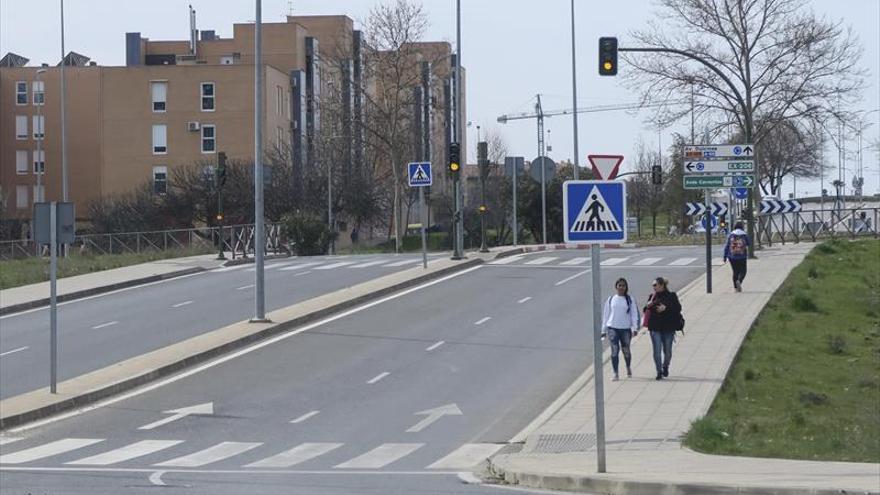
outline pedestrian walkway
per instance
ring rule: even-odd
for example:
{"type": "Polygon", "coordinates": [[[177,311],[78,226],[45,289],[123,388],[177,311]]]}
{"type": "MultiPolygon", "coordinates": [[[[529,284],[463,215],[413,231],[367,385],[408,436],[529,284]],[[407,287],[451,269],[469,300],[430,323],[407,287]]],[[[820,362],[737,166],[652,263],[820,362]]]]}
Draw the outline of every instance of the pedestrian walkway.
{"type": "MultiPolygon", "coordinates": [[[[656,252],[643,255],[617,256],[610,256],[602,259],[601,266],[612,266],[620,268],[634,268],[657,267],[686,268],[703,264],[701,260],[696,257],[686,257],[678,256],[658,257],[656,252]]],[[[523,254],[500,259],[487,263],[491,266],[519,266],[532,267],[536,266],[549,267],[573,267],[588,266],[591,258],[582,256],[571,258],[563,256],[528,256],[523,254]]],[[[720,264],[720,259],[715,261],[720,264]]]]}
{"type": "Polygon", "coordinates": [[[676,342],[669,379],[655,382],[650,339],[645,332],[633,341],[633,378],[610,382],[611,370],[606,356],[604,371],[607,473],[597,474],[593,375],[591,367],[538,421],[513,440],[526,440],[521,452],[496,456],[491,462],[491,470],[508,482],[543,488],[603,493],[824,493],[820,490],[845,490],[849,493],[880,493],[880,464],[820,462],[704,455],[682,447],[679,441],[694,420],[705,415],[721,386],[741,344],[756,317],[793,268],[799,264],[814,244],[799,244],[765,249],[759,253],[761,259],[752,261],[742,294],[734,293],[728,283],[729,267],[719,266],[714,269],[714,294],[706,294],[704,276],[679,292],[687,321],[687,333],[676,342]]]}

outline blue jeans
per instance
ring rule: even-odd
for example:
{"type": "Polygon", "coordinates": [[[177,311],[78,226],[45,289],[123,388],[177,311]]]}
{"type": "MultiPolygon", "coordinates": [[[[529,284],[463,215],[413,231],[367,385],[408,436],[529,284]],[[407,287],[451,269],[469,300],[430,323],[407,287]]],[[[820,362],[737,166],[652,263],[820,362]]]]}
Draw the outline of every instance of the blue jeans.
{"type": "Polygon", "coordinates": [[[653,356],[657,373],[661,374],[664,369],[668,369],[671,359],[672,349],[675,333],[674,331],[650,331],[653,350],[653,356]],[[663,355],[661,359],[661,350],[663,355]]]}
{"type": "Polygon", "coordinates": [[[619,353],[622,347],[627,369],[631,367],[631,354],[630,345],[632,334],[631,329],[619,329],[608,327],[607,332],[611,348],[611,360],[614,373],[618,375],[619,361],[619,353]]]}

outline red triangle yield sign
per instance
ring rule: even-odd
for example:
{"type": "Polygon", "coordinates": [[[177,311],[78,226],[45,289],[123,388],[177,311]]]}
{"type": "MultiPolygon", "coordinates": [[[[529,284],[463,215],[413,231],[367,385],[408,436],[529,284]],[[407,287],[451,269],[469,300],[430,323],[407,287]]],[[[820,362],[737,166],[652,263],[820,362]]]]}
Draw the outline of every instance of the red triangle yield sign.
{"type": "Polygon", "coordinates": [[[595,175],[601,180],[613,180],[617,175],[619,167],[625,157],[621,155],[589,155],[588,158],[592,166],[592,169],[595,175]]]}

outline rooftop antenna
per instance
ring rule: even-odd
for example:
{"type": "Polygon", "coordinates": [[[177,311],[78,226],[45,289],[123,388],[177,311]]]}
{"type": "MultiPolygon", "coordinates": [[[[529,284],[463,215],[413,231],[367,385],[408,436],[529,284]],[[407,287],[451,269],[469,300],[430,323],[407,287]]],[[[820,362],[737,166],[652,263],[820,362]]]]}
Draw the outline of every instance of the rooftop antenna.
{"type": "Polygon", "coordinates": [[[196,50],[197,36],[198,36],[196,28],[196,11],[189,4],[190,30],[190,49],[191,55],[196,55],[196,50]]]}
{"type": "Polygon", "coordinates": [[[287,16],[293,16],[294,14],[294,1],[292,0],[288,0],[287,5],[288,3],[287,12],[287,16]]]}

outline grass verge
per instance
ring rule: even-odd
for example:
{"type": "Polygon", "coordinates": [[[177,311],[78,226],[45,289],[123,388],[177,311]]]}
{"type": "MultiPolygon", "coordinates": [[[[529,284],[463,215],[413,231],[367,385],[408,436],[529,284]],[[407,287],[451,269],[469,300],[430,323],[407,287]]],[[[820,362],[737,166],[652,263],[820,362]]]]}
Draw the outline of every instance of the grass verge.
{"type": "Polygon", "coordinates": [[[684,441],[687,446],[704,453],[811,460],[880,462],[880,240],[857,241],[830,241],[817,246],[792,273],[763,310],[750,331],[722,388],[706,416],[694,422],[684,441]]]}
{"type": "MultiPolygon", "coordinates": [[[[136,253],[88,256],[71,253],[69,259],[59,258],[58,263],[58,277],[62,278],[143,263],[163,259],[207,254],[213,251],[201,249],[187,249],[181,250],[155,251],[136,253]]],[[[49,279],[49,258],[34,258],[0,261],[0,289],[4,289],[46,281],[49,279]]]]}

